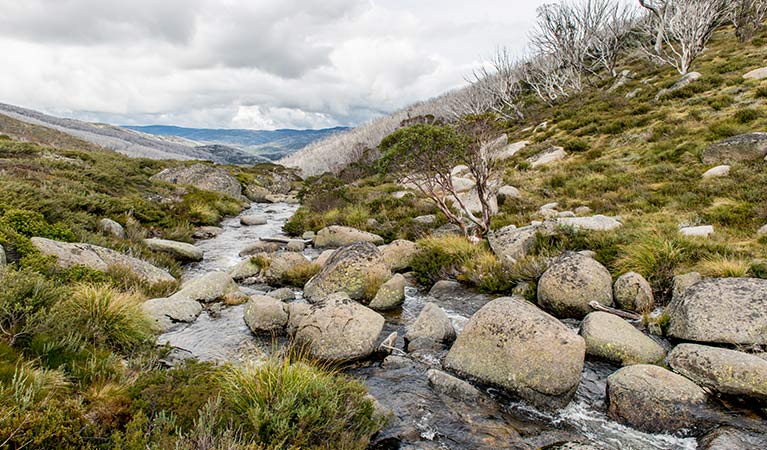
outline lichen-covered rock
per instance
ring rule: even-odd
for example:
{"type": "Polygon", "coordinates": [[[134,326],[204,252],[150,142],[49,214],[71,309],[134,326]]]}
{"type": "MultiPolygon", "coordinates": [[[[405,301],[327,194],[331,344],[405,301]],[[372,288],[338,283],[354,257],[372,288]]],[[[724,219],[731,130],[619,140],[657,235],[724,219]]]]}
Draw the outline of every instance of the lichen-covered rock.
{"type": "Polygon", "coordinates": [[[127,237],[126,233],[122,225],[115,221],[108,218],[104,218],[99,221],[98,226],[99,230],[103,233],[110,235],[119,239],[126,239],[127,237]]]}
{"type": "Polygon", "coordinates": [[[309,280],[304,289],[305,297],[311,301],[316,301],[336,292],[344,292],[355,300],[364,300],[367,295],[374,295],[380,285],[392,276],[383,259],[381,252],[372,243],[362,242],[349,245],[336,250],[319,273],[309,280]]]}
{"type": "Polygon", "coordinates": [[[424,306],[416,320],[412,324],[408,326],[407,331],[404,337],[408,351],[412,351],[429,348],[440,347],[453,341],[456,337],[456,333],[451,321],[444,311],[434,303],[428,302],[424,306]]]}
{"type": "Polygon", "coordinates": [[[284,252],[271,255],[269,264],[264,274],[266,282],[272,285],[278,285],[282,284],[289,272],[310,266],[312,264],[303,254],[294,252],[284,252]]]}
{"type": "Polygon", "coordinates": [[[697,272],[692,272],[684,274],[678,275],[673,277],[672,300],[680,298],[683,293],[692,286],[702,280],[702,276],[697,272]]]}
{"type": "Polygon", "coordinates": [[[156,267],[142,260],[105,248],[89,244],[61,242],[35,236],[31,240],[33,245],[44,255],[56,257],[58,267],[67,268],[78,265],[85,266],[98,271],[105,271],[113,267],[121,267],[126,268],[138,277],[152,284],[161,283],[172,283],[177,280],[166,271],[156,267]]]}
{"type": "Polygon", "coordinates": [[[639,274],[635,272],[629,272],[620,276],[616,281],[613,287],[614,299],[618,307],[625,310],[634,311],[645,313],[652,311],[654,304],[654,300],[652,288],[648,282],[639,274]]]}
{"type": "Polygon", "coordinates": [[[564,254],[551,264],[539,280],[537,295],[539,305],[559,318],[572,318],[581,319],[591,312],[590,302],[595,301],[604,306],[611,306],[613,302],[612,278],[608,270],[594,259],[575,253],[569,252],[564,254]]]}
{"type": "Polygon", "coordinates": [[[418,252],[418,247],[414,242],[406,240],[396,240],[383,247],[382,254],[385,264],[394,272],[406,270],[410,267],[412,259],[418,252]]]}
{"type": "Polygon", "coordinates": [[[287,311],[286,304],[270,296],[255,295],[251,297],[246,306],[244,314],[244,319],[249,328],[255,333],[274,333],[283,330],[287,324],[289,316],[287,311]]]}
{"type": "Polygon", "coordinates": [[[180,185],[190,185],[202,190],[207,190],[226,194],[236,198],[242,198],[241,193],[241,186],[237,178],[231,175],[222,169],[203,164],[194,164],[194,165],[182,167],[168,168],[153,176],[152,179],[180,185]]]}
{"type": "Polygon", "coordinates": [[[703,162],[707,164],[729,164],[741,162],[755,161],[762,160],[767,154],[767,133],[763,132],[754,132],[735,136],[724,139],[704,149],[702,153],[703,162]]]}
{"type": "Polygon", "coordinates": [[[618,316],[604,312],[597,311],[587,315],[581,325],[580,333],[586,344],[586,353],[621,365],[644,364],[655,364],[662,361],[666,353],[663,347],[629,323],[618,316]]]}
{"type": "Polygon", "coordinates": [[[317,234],[314,241],[315,247],[341,247],[355,243],[366,242],[376,245],[380,245],[384,243],[383,237],[350,227],[340,226],[333,225],[322,229],[317,234]]]}
{"type": "Polygon", "coordinates": [[[230,275],[224,272],[210,272],[200,277],[186,282],[179,291],[172,295],[171,298],[176,299],[187,299],[207,303],[217,301],[221,301],[228,297],[232,298],[240,296],[239,288],[230,275]]]}
{"type": "Polygon", "coordinates": [[[324,267],[327,263],[327,262],[336,250],[334,249],[329,249],[331,250],[326,250],[321,253],[320,254],[314,261],[314,263],[318,264],[320,267],[324,267]]]}
{"type": "Polygon", "coordinates": [[[689,429],[699,425],[704,416],[710,416],[706,392],[696,384],[684,377],[655,365],[632,365],[620,369],[607,378],[608,414],[612,419],[640,430],[653,433],[668,432],[677,432],[681,429],[689,429]]]}
{"type": "Polygon", "coordinates": [[[304,317],[309,314],[311,307],[308,303],[292,302],[287,304],[287,310],[289,318],[286,329],[287,333],[291,336],[294,336],[297,331],[300,324],[304,317]]]}
{"type": "Polygon", "coordinates": [[[144,242],[151,250],[165,253],[177,260],[183,262],[194,262],[201,261],[204,255],[203,251],[197,247],[191,244],[169,240],[153,238],[151,239],[145,239],[144,242]]]}
{"type": "Polygon", "coordinates": [[[312,357],[325,361],[338,362],[351,361],[364,358],[370,355],[375,351],[378,338],[383,328],[384,322],[384,317],[370,309],[351,300],[346,294],[338,293],[329,296],[311,307],[308,313],[301,321],[296,334],[296,341],[304,346],[312,357]]]}
{"type": "Polygon", "coordinates": [[[257,255],[263,253],[274,253],[285,250],[286,251],[294,251],[289,249],[287,243],[258,240],[247,245],[239,253],[240,257],[257,255]]]}
{"type": "Polygon", "coordinates": [[[535,405],[547,407],[563,407],[570,402],[580,381],[585,355],[585,341],[556,319],[524,299],[513,297],[492,300],[473,315],[451,348],[444,362],[445,368],[475,378],[484,383],[495,385],[535,405]]]}
{"type": "Polygon", "coordinates": [[[196,301],[183,298],[158,298],[145,301],[142,305],[142,309],[145,315],[153,324],[158,331],[163,332],[171,331],[186,323],[191,323],[195,321],[202,311],[202,307],[200,303],[196,301]]]}
{"type": "Polygon", "coordinates": [[[244,194],[249,200],[258,203],[271,203],[267,200],[268,196],[272,195],[271,191],[263,187],[256,185],[252,184],[245,187],[244,194]]]}
{"type": "Polygon", "coordinates": [[[372,309],[377,310],[388,310],[393,309],[402,304],[405,298],[405,287],[406,281],[403,275],[399,274],[396,274],[381,286],[373,299],[368,306],[372,309]]]}
{"type": "Polygon", "coordinates": [[[565,159],[567,156],[567,154],[563,147],[554,146],[532,157],[528,158],[527,162],[531,165],[532,168],[536,168],[545,165],[565,159]]]}
{"type": "Polygon", "coordinates": [[[702,280],[689,288],[678,298],[672,301],[668,308],[670,319],[668,332],[670,336],[689,341],[750,345],[767,345],[767,280],[748,278],[722,278],[702,280]]]}
{"type": "Polygon", "coordinates": [[[499,229],[489,232],[487,236],[489,245],[498,258],[504,263],[510,265],[523,258],[532,250],[538,228],[537,226],[529,226],[517,229],[513,224],[499,229]]]}
{"type": "Polygon", "coordinates": [[[767,361],[753,355],[738,351],[695,344],[680,344],[669,353],[668,362],[674,371],[709,389],[723,394],[742,397],[748,397],[761,401],[767,401],[767,361]]]}

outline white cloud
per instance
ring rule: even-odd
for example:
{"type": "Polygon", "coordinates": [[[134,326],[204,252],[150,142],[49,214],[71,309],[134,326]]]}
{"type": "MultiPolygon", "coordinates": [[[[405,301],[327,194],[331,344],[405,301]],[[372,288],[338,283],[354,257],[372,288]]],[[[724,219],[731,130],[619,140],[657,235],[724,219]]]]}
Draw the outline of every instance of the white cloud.
{"type": "Polygon", "coordinates": [[[298,128],[354,125],[419,100],[429,98],[464,83],[464,78],[501,44],[521,52],[537,5],[543,1],[508,0],[504,1],[370,0],[163,0],[108,1],[104,0],[0,0],[0,46],[3,50],[4,70],[0,72],[0,101],[62,115],[121,124],[159,123],[201,127],[298,128]]]}

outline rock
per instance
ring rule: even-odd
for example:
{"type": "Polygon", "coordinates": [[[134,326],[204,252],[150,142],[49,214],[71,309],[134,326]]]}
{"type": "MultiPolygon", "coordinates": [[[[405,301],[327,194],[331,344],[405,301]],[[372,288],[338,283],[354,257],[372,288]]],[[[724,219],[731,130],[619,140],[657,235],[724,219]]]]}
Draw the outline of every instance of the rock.
{"type": "Polygon", "coordinates": [[[108,218],[104,218],[99,221],[98,226],[99,230],[103,233],[110,235],[119,239],[126,239],[127,237],[126,233],[122,225],[115,221],[108,218]]]}
{"type": "Polygon", "coordinates": [[[324,267],[329,259],[335,252],[336,250],[333,249],[329,250],[325,250],[313,261],[321,267],[324,267]]]}
{"type": "MultiPolygon", "coordinates": [[[[457,197],[469,211],[474,212],[482,212],[482,205],[476,190],[470,190],[470,191],[458,193],[457,197]]],[[[497,214],[498,210],[498,201],[496,195],[491,195],[488,201],[489,210],[491,214],[497,214]]],[[[451,196],[446,199],[457,208],[460,208],[459,203],[451,196]]]]}
{"type": "Polygon", "coordinates": [[[700,439],[700,450],[734,450],[757,449],[763,449],[767,448],[767,434],[759,434],[737,429],[732,427],[724,426],[713,431],[700,439]]]}
{"type": "Polygon", "coordinates": [[[670,352],[667,361],[674,371],[688,378],[703,387],[726,395],[751,398],[762,402],[767,401],[767,361],[753,355],[738,351],[695,344],[680,344],[670,352]]]}
{"type": "Polygon", "coordinates": [[[535,226],[530,226],[519,228],[513,225],[510,225],[499,229],[490,231],[487,236],[488,242],[492,250],[495,254],[504,264],[511,265],[527,256],[532,249],[539,227],[535,226]]]}
{"type": "Polygon", "coordinates": [[[689,341],[720,343],[734,345],[767,345],[767,280],[748,278],[723,278],[721,279],[707,279],[694,284],[669,305],[670,319],[668,332],[670,336],[689,341]]]}
{"type": "Polygon", "coordinates": [[[469,167],[465,165],[458,165],[453,168],[451,172],[451,176],[455,177],[459,177],[470,172],[469,167]]]}
{"type": "Polygon", "coordinates": [[[441,348],[443,344],[448,344],[456,339],[456,333],[451,321],[442,309],[434,303],[428,302],[424,306],[416,320],[412,324],[408,326],[407,331],[404,337],[408,351],[412,351],[431,348],[438,345],[441,348]]]}
{"type": "Polygon", "coordinates": [[[314,243],[314,247],[340,247],[359,242],[368,242],[377,245],[384,244],[383,238],[377,235],[359,230],[354,228],[334,225],[321,229],[317,234],[314,243]]]}
{"type": "Polygon", "coordinates": [[[577,207],[574,211],[578,216],[583,216],[591,214],[592,211],[590,207],[584,206],[579,206],[581,207],[577,207]]]}
{"type": "Polygon", "coordinates": [[[561,226],[566,226],[574,228],[578,230],[599,231],[611,231],[622,227],[622,224],[616,219],[602,215],[596,215],[589,217],[559,217],[557,220],[557,224],[561,226]]]}
{"type": "Polygon", "coordinates": [[[457,193],[462,193],[472,191],[476,185],[475,181],[467,178],[453,177],[452,180],[453,187],[457,193]]]}
{"type": "Polygon", "coordinates": [[[633,272],[629,272],[620,276],[616,281],[613,288],[614,299],[619,309],[647,313],[651,312],[654,307],[654,300],[652,287],[640,274],[633,272]]]}
{"type": "Polygon", "coordinates": [[[451,348],[444,362],[445,367],[460,374],[475,378],[481,382],[500,387],[537,406],[552,407],[563,407],[569,403],[580,381],[585,352],[585,341],[557,320],[523,299],[513,297],[492,300],[473,315],[451,348]]]}
{"type": "Polygon", "coordinates": [[[269,292],[267,295],[281,301],[295,300],[295,294],[292,289],[288,288],[281,288],[269,292]]]}
{"type": "Polygon", "coordinates": [[[241,281],[262,274],[265,268],[255,263],[250,257],[229,269],[228,274],[236,281],[241,281]]]}
{"type": "Polygon", "coordinates": [[[392,197],[396,199],[402,199],[408,195],[413,195],[413,193],[409,191],[396,191],[391,194],[392,197]]]}
{"type": "Polygon", "coordinates": [[[267,199],[272,193],[267,189],[263,187],[256,185],[251,184],[246,187],[244,193],[245,197],[254,202],[259,203],[270,203],[267,199]]]}
{"type": "Polygon", "coordinates": [[[4,267],[7,263],[7,259],[6,254],[2,245],[0,245],[0,268],[4,267]]]}
{"type": "Polygon", "coordinates": [[[376,293],[379,285],[392,277],[391,273],[383,260],[382,254],[372,243],[360,242],[340,248],[330,257],[326,264],[317,275],[310,279],[304,288],[305,297],[312,301],[319,300],[335,292],[344,292],[355,300],[364,300],[366,296],[371,294],[371,289],[376,293]]]}
{"type": "MultiPolygon", "coordinates": [[[[575,218],[576,216],[576,214],[574,212],[570,211],[561,211],[563,212],[558,212],[557,215],[558,218],[575,218]]],[[[579,219],[583,219],[585,218],[581,218],[579,219]]]]}
{"type": "Polygon", "coordinates": [[[714,227],[710,225],[703,225],[705,226],[684,227],[680,228],[679,231],[681,235],[689,237],[701,237],[706,238],[714,233],[714,227]]]}
{"type": "Polygon", "coordinates": [[[756,69],[750,71],[743,75],[744,80],[745,79],[760,80],[767,78],[767,67],[764,67],[756,69]]]}
{"type": "Polygon", "coordinates": [[[307,231],[302,234],[302,239],[310,241],[313,241],[316,235],[315,234],[313,231],[307,231]]]}
{"type": "Polygon", "coordinates": [[[718,177],[725,177],[729,175],[732,166],[726,165],[721,165],[710,169],[705,172],[702,176],[703,179],[718,177]]]}
{"type": "Polygon", "coordinates": [[[766,224],[759,228],[759,229],[756,234],[760,236],[767,235],[767,224],[766,224]]]}
{"type": "Polygon", "coordinates": [[[153,180],[157,180],[180,185],[190,185],[202,190],[212,191],[222,193],[239,199],[242,198],[241,191],[241,186],[237,178],[229,174],[225,170],[208,165],[202,164],[195,164],[190,166],[168,168],[150,178],[153,180]]]}
{"type": "Polygon", "coordinates": [[[324,361],[337,362],[351,361],[364,358],[372,354],[376,348],[376,344],[384,324],[383,316],[362,305],[351,300],[346,294],[337,293],[329,296],[317,304],[312,306],[309,312],[301,321],[296,334],[296,341],[304,345],[310,356],[324,361]]]}
{"type": "Polygon", "coordinates": [[[612,419],[640,430],[652,433],[677,432],[683,428],[693,428],[700,423],[700,415],[708,409],[707,396],[704,390],[688,379],[658,366],[641,364],[624,367],[609,376],[607,380],[608,414],[612,419]]]}
{"type": "Polygon", "coordinates": [[[554,146],[532,157],[527,160],[530,164],[532,168],[535,168],[565,159],[567,156],[567,154],[564,149],[565,148],[554,146]]]}
{"type": "Polygon", "coordinates": [[[450,280],[440,280],[435,283],[430,290],[428,296],[441,300],[454,298],[467,299],[475,296],[476,294],[465,286],[458,282],[450,280]]]}
{"type": "Polygon", "coordinates": [[[607,269],[595,260],[576,253],[566,252],[552,263],[539,280],[537,294],[538,304],[558,317],[581,319],[593,310],[588,304],[594,300],[604,306],[611,306],[613,302],[612,287],[612,277],[607,269]]]}
{"type": "Polygon", "coordinates": [[[501,160],[505,160],[510,158],[517,154],[520,151],[531,143],[528,141],[520,141],[508,145],[493,155],[495,159],[501,160]]]}
{"type": "Polygon", "coordinates": [[[286,304],[272,297],[268,296],[255,295],[250,298],[247,304],[244,314],[244,319],[249,328],[255,333],[274,333],[281,330],[287,325],[289,316],[287,311],[286,304]]]}
{"type": "Polygon", "coordinates": [[[263,253],[274,253],[283,250],[288,250],[288,243],[266,241],[260,240],[247,245],[247,246],[240,251],[239,256],[243,257],[246,256],[250,256],[263,253]]]}
{"type": "Polygon", "coordinates": [[[447,236],[454,235],[463,236],[463,232],[458,225],[452,223],[448,223],[439,227],[432,231],[431,235],[436,237],[443,236],[447,236]]]}
{"type": "Polygon", "coordinates": [[[388,310],[396,308],[402,304],[405,298],[405,294],[404,290],[406,282],[405,278],[400,274],[396,274],[381,286],[373,299],[368,306],[372,309],[377,310],[388,310]]]}
{"type": "Polygon", "coordinates": [[[285,246],[285,250],[291,252],[295,252],[300,253],[304,251],[305,249],[305,243],[301,240],[292,239],[288,241],[288,242],[285,246]]]}
{"type": "Polygon", "coordinates": [[[182,298],[158,298],[145,301],[142,305],[142,309],[147,318],[152,322],[157,330],[164,333],[172,330],[184,323],[191,323],[195,321],[202,311],[202,307],[200,303],[196,301],[182,298]]]}
{"type": "Polygon", "coordinates": [[[402,271],[410,268],[413,257],[417,254],[419,250],[416,244],[411,241],[398,239],[385,246],[382,251],[382,255],[384,262],[389,269],[393,271],[402,271]]]}
{"type": "Polygon", "coordinates": [[[202,260],[204,255],[202,250],[191,244],[169,240],[151,238],[153,239],[144,239],[144,242],[150,250],[166,253],[175,259],[182,262],[196,262],[202,260]]]}
{"type": "Polygon", "coordinates": [[[267,217],[264,215],[249,215],[245,216],[240,216],[240,224],[247,226],[252,226],[263,225],[268,223],[267,217]]]}
{"type": "Polygon", "coordinates": [[[292,252],[283,252],[283,253],[272,254],[268,268],[265,271],[265,279],[267,283],[274,285],[278,285],[282,284],[286,276],[290,272],[296,270],[301,267],[306,267],[312,264],[303,254],[292,252]]]}
{"type": "Polygon", "coordinates": [[[689,72],[683,76],[680,80],[670,87],[659,91],[655,98],[656,101],[666,96],[671,93],[679,90],[685,87],[695,81],[701,78],[703,76],[698,72],[689,72]]]}
{"type": "Polygon", "coordinates": [[[286,329],[287,333],[291,336],[294,336],[297,331],[300,324],[304,317],[309,314],[311,308],[309,304],[305,303],[292,302],[287,304],[287,310],[289,318],[286,329]]]}
{"type": "Polygon", "coordinates": [[[704,149],[702,155],[704,164],[730,164],[740,162],[755,161],[762,160],[767,154],[767,133],[763,132],[754,132],[735,136],[724,139],[704,149]]]}
{"type": "Polygon", "coordinates": [[[125,267],[138,277],[152,284],[161,283],[173,283],[177,280],[169,273],[146,262],[109,249],[93,245],[80,243],[67,243],[34,236],[31,240],[33,245],[44,255],[57,257],[57,265],[62,268],[67,268],[78,265],[85,266],[98,271],[105,271],[113,267],[125,267]]]}
{"type": "Polygon", "coordinates": [[[665,356],[666,352],[660,345],[626,321],[615,315],[605,312],[597,311],[588,314],[582,322],[580,332],[585,341],[587,354],[624,366],[635,364],[656,364],[661,362],[665,356]]]}
{"type": "Polygon", "coordinates": [[[551,202],[541,206],[539,209],[542,211],[543,210],[555,210],[559,207],[559,203],[557,202],[551,202]]]}
{"type": "Polygon", "coordinates": [[[425,215],[419,216],[413,218],[412,221],[423,224],[431,224],[435,222],[436,222],[436,215],[430,214],[429,215],[425,215]]]}
{"type": "Polygon", "coordinates": [[[485,400],[486,395],[478,389],[473,386],[469,383],[440,370],[434,369],[429,369],[426,373],[429,384],[437,393],[451,397],[462,402],[469,403],[485,400]]]}
{"type": "Polygon", "coordinates": [[[228,297],[236,297],[240,296],[239,288],[230,275],[224,272],[209,272],[209,273],[188,282],[183,285],[181,290],[172,295],[170,298],[177,299],[187,299],[207,303],[223,300],[228,297]]]}
{"type": "Polygon", "coordinates": [[[690,273],[679,275],[673,277],[672,301],[677,299],[690,287],[702,280],[700,273],[694,272],[690,272],[690,273]]]}
{"type": "Polygon", "coordinates": [[[512,199],[516,199],[521,197],[521,193],[518,189],[514,187],[509,185],[505,185],[500,188],[497,193],[498,200],[503,203],[512,199]]]}
{"type": "Polygon", "coordinates": [[[194,231],[193,236],[196,239],[210,239],[219,235],[224,231],[222,227],[208,226],[199,227],[194,231]]]}

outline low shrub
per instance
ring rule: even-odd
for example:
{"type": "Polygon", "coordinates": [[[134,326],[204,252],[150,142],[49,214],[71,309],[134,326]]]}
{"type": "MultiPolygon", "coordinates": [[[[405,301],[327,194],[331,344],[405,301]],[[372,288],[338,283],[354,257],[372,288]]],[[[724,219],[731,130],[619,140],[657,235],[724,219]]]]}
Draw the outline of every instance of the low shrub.
{"type": "Polygon", "coordinates": [[[6,269],[0,271],[0,324],[0,328],[5,338],[12,345],[27,341],[40,326],[51,308],[65,298],[67,291],[56,283],[37,273],[27,270],[21,270],[6,269]]]}
{"type": "Polygon", "coordinates": [[[466,270],[466,265],[482,253],[482,248],[462,236],[449,235],[440,237],[428,237],[417,241],[420,250],[414,257],[411,264],[417,279],[421,284],[430,285],[440,280],[455,278],[466,270]]]}

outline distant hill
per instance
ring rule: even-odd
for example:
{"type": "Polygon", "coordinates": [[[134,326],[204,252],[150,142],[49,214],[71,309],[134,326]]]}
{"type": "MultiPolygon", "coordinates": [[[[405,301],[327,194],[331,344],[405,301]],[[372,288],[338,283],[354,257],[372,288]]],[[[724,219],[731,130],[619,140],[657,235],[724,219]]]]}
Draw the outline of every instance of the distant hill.
{"type": "Polygon", "coordinates": [[[263,130],[235,129],[204,129],[157,125],[148,126],[124,126],[124,128],[156,136],[166,137],[175,137],[204,144],[215,144],[232,146],[247,151],[252,154],[275,160],[291,154],[314,142],[348,130],[347,126],[314,130],[310,129],[300,130],[295,129],[263,130]]]}
{"type": "MultiPolygon", "coordinates": [[[[232,164],[255,164],[267,161],[267,159],[234,147],[225,145],[211,145],[184,139],[163,137],[106,124],[98,124],[52,116],[36,111],[12,105],[0,103],[0,114],[14,120],[35,126],[36,134],[41,132],[40,126],[51,131],[50,136],[60,136],[61,133],[96,146],[115,151],[129,156],[156,159],[190,160],[195,159],[232,164]]],[[[28,135],[31,130],[17,125],[11,126],[12,120],[0,121],[0,134],[6,134],[22,139],[37,142],[34,136],[28,135]]],[[[58,137],[59,141],[66,142],[58,137]]]]}

